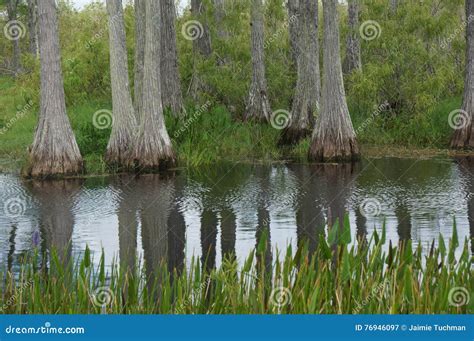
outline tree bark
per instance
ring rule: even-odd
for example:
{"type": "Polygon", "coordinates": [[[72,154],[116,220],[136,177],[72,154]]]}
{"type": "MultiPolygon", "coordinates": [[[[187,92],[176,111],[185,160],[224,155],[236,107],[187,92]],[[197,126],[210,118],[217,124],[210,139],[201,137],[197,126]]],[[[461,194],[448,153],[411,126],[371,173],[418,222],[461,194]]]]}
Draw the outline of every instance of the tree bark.
{"type": "Polygon", "coordinates": [[[268,97],[267,83],[265,74],[264,51],[264,33],[263,10],[262,0],[252,0],[251,11],[251,48],[252,70],[252,77],[247,104],[245,112],[244,119],[248,120],[265,121],[269,121],[272,113],[268,97]]]}
{"type": "MultiPolygon", "coordinates": [[[[226,4],[226,0],[213,0],[214,6],[214,13],[217,36],[218,39],[223,42],[227,41],[229,38],[229,33],[226,28],[225,24],[224,19],[226,15],[225,8],[226,4]]],[[[228,57],[224,51],[223,55],[218,55],[218,65],[224,65],[228,63],[228,57]]]]}
{"type": "MultiPolygon", "coordinates": [[[[401,0],[390,0],[390,9],[392,13],[395,13],[398,9],[399,3],[400,5],[401,0]]],[[[470,0],[466,0],[468,1],[470,0]]]]}
{"type": "Polygon", "coordinates": [[[162,99],[164,108],[168,108],[173,112],[175,116],[180,115],[184,110],[181,88],[178,65],[178,57],[176,41],[176,31],[175,26],[176,12],[174,0],[160,0],[161,10],[161,67],[162,73],[161,77],[162,91],[162,99]]]}
{"type": "Polygon", "coordinates": [[[135,113],[138,120],[141,116],[142,110],[142,98],[143,90],[144,68],[145,46],[145,0],[135,0],[134,4],[135,16],[135,46],[134,69],[134,99],[135,113]]]}
{"type": "Polygon", "coordinates": [[[34,56],[38,56],[38,50],[37,37],[38,33],[37,26],[37,0],[27,0],[28,6],[28,19],[29,41],[29,49],[30,53],[34,56]]]}
{"type": "Polygon", "coordinates": [[[41,73],[40,106],[39,120],[30,153],[30,165],[26,171],[27,175],[34,177],[75,174],[82,172],[83,168],[83,161],[68,118],[66,112],[64,89],[61,70],[58,25],[55,0],[42,0],[38,2],[39,24],[39,37],[41,73]]]}
{"type": "Polygon", "coordinates": [[[192,38],[193,42],[193,49],[195,56],[193,60],[193,75],[189,87],[188,92],[195,101],[199,99],[201,93],[205,93],[210,91],[210,86],[204,81],[199,73],[198,64],[202,58],[207,59],[212,55],[211,38],[205,15],[205,8],[202,0],[191,0],[191,11],[193,17],[199,24],[195,31],[197,35],[192,38]]]}
{"type": "Polygon", "coordinates": [[[362,66],[361,61],[361,54],[359,34],[359,13],[360,5],[359,0],[348,0],[348,22],[349,32],[347,37],[346,46],[346,53],[344,65],[344,73],[349,74],[356,70],[361,70],[362,66]]]}
{"type": "Polygon", "coordinates": [[[299,142],[300,139],[305,137],[310,134],[314,126],[314,118],[319,110],[320,103],[320,93],[321,89],[320,82],[319,52],[318,31],[318,0],[300,0],[299,25],[300,29],[298,47],[297,77],[297,82],[294,99],[292,104],[291,117],[289,124],[285,129],[280,140],[280,144],[291,144],[299,142]]]}
{"type": "Polygon", "coordinates": [[[455,120],[454,125],[456,128],[451,140],[451,147],[455,149],[474,149],[474,63],[474,21],[469,19],[470,17],[474,16],[474,0],[465,0],[466,20],[467,24],[466,29],[466,62],[465,71],[464,90],[462,106],[462,111],[457,114],[453,119],[455,120]]]}
{"type": "Polygon", "coordinates": [[[175,161],[175,157],[170,138],[166,129],[163,113],[160,76],[161,78],[160,47],[160,28],[155,19],[160,17],[160,6],[158,2],[154,1],[146,1],[146,35],[144,69],[144,76],[142,104],[142,110],[137,137],[133,150],[130,165],[141,171],[155,171],[173,165],[175,161]]]}
{"type": "Polygon", "coordinates": [[[207,58],[211,56],[212,52],[211,43],[211,38],[208,25],[205,16],[206,10],[202,0],[191,0],[191,10],[193,17],[198,19],[202,26],[202,30],[195,40],[193,40],[193,45],[194,51],[207,58]]]}
{"type": "Polygon", "coordinates": [[[226,15],[225,10],[225,4],[226,0],[214,0],[215,17],[216,25],[217,35],[220,39],[225,40],[229,37],[229,33],[226,28],[224,24],[224,19],[226,15]]]}
{"type": "Polygon", "coordinates": [[[12,57],[12,62],[11,64],[14,75],[17,76],[21,71],[21,52],[20,41],[23,31],[22,33],[23,28],[20,26],[11,23],[17,21],[17,12],[19,0],[8,0],[7,8],[7,12],[8,20],[11,24],[17,31],[15,37],[11,39],[13,52],[12,57]]]}
{"type": "Polygon", "coordinates": [[[121,167],[126,164],[133,140],[136,126],[136,120],[130,91],[128,71],[128,62],[124,21],[122,4],[122,0],[107,0],[106,4],[109,18],[110,69],[112,92],[113,122],[111,135],[108,144],[105,157],[106,162],[110,165],[121,167]]]}
{"type": "Polygon", "coordinates": [[[317,118],[309,153],[309,159],[316,161],[346,161],[358,159],[359,154],[359,150],[354,129],[351,120],[347,106],[341,67],[337,5],[334,0],[323,0],[324,32],[324,52],[323,61],[324,73],[322,95],[322,105],[320,114],[317,118]]]}
{"type": "MultiPolygon", "coordinates": [[[[289,33],[290,53],[291,59],[295,68],[298,62],[299,50],[299,35],[300,31],[299,24],[301,19],[300,2],[306,0],[288,0],[287,5],[288,9],[289,25],[289,33]]],[[[315,20],[317,21],[317,17],[315,20]]]]}

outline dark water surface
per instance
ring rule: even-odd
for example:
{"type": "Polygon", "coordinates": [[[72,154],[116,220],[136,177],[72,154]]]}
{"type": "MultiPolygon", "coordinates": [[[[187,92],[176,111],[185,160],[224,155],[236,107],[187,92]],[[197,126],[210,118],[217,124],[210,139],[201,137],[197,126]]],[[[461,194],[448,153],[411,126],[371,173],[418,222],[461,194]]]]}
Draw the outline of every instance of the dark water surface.
{"type": "Polygon", "coordinates": [[[123,176],[56,181],[25,181],[13,175],[0,175],[0,267],[15,269],[22,254],[36,248],[46,252],[53,247],[61,250],[74,257],[82,255],[86,245],[97,254],[104,248],[108,265],[114,259],[132,263],[136,253],[148,264],[156,265],[165,259],[172,267],[188,264],[192,256],[207,256],[207,266],[218,266],[226,254],[235,253],[240,263],[255,246],[264,227],[269,226],[271,247],[284,251],[289,244],[294,249],[299,241],[308,238],[313,249],[318,241],[318,234],[327,232],[327,224],[349,213],[354,240],[381,228],[385,218],[388,238],[395,242],[409,238],[425,247],[441,233],[446,238],[451,236],[455,217],[461,242],[474,236],[474,162],[432,159],[422,160],[386,158],[365,160],[357,165],[318,165],[280,164],[271,166],[235,164],[180,171],[166,175],[123,176]]]}

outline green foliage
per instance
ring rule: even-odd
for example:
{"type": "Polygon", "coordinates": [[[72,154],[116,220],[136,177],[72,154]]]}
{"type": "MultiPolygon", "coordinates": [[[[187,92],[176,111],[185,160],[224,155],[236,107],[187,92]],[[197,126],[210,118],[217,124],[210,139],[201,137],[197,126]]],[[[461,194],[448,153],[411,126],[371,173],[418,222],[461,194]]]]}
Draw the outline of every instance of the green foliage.
{"type": "Polygon", "coordinates": [[[448,114],[461,105],[457,99],[463,93],[464,53],[465,48],[464,33],[463,1],[442,2],[432,1],[402,1],[394,14],[383,0],[365,0],[361,13],[361,23],[370,20],[376,21],[380,26],[379,36],[375,39],[367,41],[361,38],[363,67],[363,71],[349,76],[346,83],[348,90],[348,101],[356,127],[373,115],[375,109],[387,101],[388,107],[360,135],[361,142],[439,147],[446,147],[452,131],[448,124],[448,114]]]}
{"type": "Polygon", "coordinates": [[[235,161],[252,160],[270,161],[281,156],[275,144],[278,137],[279,131],[269,126],[248,122],[233,121],[230,113],[223,106],[214,106],[210,104],[198,108],[188,109],[187,116],[178,121],[167,114],[167,126],[174,145],[177,149],[179,158],[182,163],[189,165],[207,164],[221,160],[231,160],[235,161]]]}
{"type": "MultiPolygon", "coordinates": [[[[468,295],[474,291],[468,240],[464,241],[463,251],[461,257],[447,256],[445,248],[436,248],[433,243],[428,255],[420,245],[413,250],[410,242],[393,247],[390,243],[387,247],[385,239],[372,236],[365,242],[350,245],[350,240],[338,240],[331,249],[324,235],[320,235],[318,246],[313,254],[308,251],[307,243],[301,242],[294,254],[289,246],[281,259],[278,255],[270,265],[265,258],[267,233],[263,232],[257,249],[252,250],[240,267],[234,256],[224,258],[220,267],[210,270],[202,269],[201,259],[194,259],[180,271],[169,269],[164,261],[152,269],[146,269],[147,264],[137,263],[131,267],[114,263],[107,271],[102,251],[98,264],[94,265],[93,256],[87,247],[81,260],[74,265],[70,258],[50,250],[48,263],[41,261],[37,251],[24,257],[16,275],[0,271],[0,278],[4,284],[0,297],[1,313],[14,314],[84,314],[97,313],[142,314],[159,313],[182,314],[407,314],[473,314],[474,304],[467,298],[456,297],[460,289],[468,295]],[[45,268],[39,264],[49,264],[45,268]]],[[[458,244],[453,234],[447,254],[453,255],[458,244]]]]}

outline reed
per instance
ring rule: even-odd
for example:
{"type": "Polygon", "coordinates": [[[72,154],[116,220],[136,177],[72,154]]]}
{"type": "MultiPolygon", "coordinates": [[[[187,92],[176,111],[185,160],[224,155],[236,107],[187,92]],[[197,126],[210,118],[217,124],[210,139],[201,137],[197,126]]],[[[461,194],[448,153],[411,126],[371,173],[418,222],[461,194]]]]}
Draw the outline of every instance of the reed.
{"type": "Polygon", "coordinates": [[[0,309],[6,314],[156,314],[399,314],[466,314],[474,312],[474,284],[472,260],[467,239],[460,245],[454,223],[453,234],[446,242],[440,234],[437,246],[434,242],[423,251],[421,244],[413,248],[411,240],[395,246],[385,238],[385,227],[368,238],[351,243],[349,222],[347,218],[339,229],[337,222],[326,237],[320,236],[315,250],[310,253],[308,243],[301,243],[296,251],[289,248],[282,254],[274,250],[271,265],[268,261],[269,251],[264,236],[242,265],[238,265],[234,256],[226,257],[218,269],[206,270],[200,259],[193,259],[190,265],[179,271],[175,269],[170,271],[164,263],[155,270],[153,277],[138,263],[133,269],[121,267],[116,263],[107,271],[102,253],[98,266],[94,266],[88,247],[78,262],[66,261],[51,251],[48,263],[36,253],[25,258],[16,275],[5,271],[1,273],[3,290],[0,299],[0,309]]]}

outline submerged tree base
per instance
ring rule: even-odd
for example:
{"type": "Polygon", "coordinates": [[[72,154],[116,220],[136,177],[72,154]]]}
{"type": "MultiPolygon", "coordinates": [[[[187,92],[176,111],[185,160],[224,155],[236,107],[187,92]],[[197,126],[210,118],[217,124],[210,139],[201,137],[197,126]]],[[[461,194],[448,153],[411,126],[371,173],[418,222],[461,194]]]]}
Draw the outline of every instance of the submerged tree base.
{"type": "Polygon", "coordinates": [[[47,160],[38,160],[31,156],[27,165],[25,165],[21,171],[22,176],[26,178],[60,178],[70,176],[79,175],[84,173],[84,163],[82,159],[73,161],[68,159],[66,160],[62,159],[62,160],[55,159],[47,160]]]}
{"type": "Polygon", "coordinates": [[[291,145],[295,145],[305,138],[311,135],[311,131],[308,127],[308,129],[303,128],[303,129],[289,126],[291,127],[289,127],[284,129],[278,141],[278,145],[280,146],[291,145]]]}
{"type": "Polygon", "coordinates": [[[360,153],[357,141],[354,139],[348,139],[343,142],[335,143],[330,142],[326,141],[320,141],[316,139],[313,140],[308,154],[308,158],[310,161],[323,162],[347,162],[356,161],[360,159],[360,153]]]}
{"type": "Polygon", "coordinates": [[[457,149],[461,150],[466,149],[474,149],[474,123],[473,125],[472,122],[463,128],[455,130],[455,132],[451,140],[451,141],[450,145],[452,149],[457,149]]]}
{"type": "Polygon", "coordinates": [[[142,145],[135,150],[128,164],[128,168],[133,171],[137,173],[154,173],[166,170],[175,166],[176,164],[176,157],[171,147],[166,145],[159,150],[154,150],[153,146],[142,145]]]}

